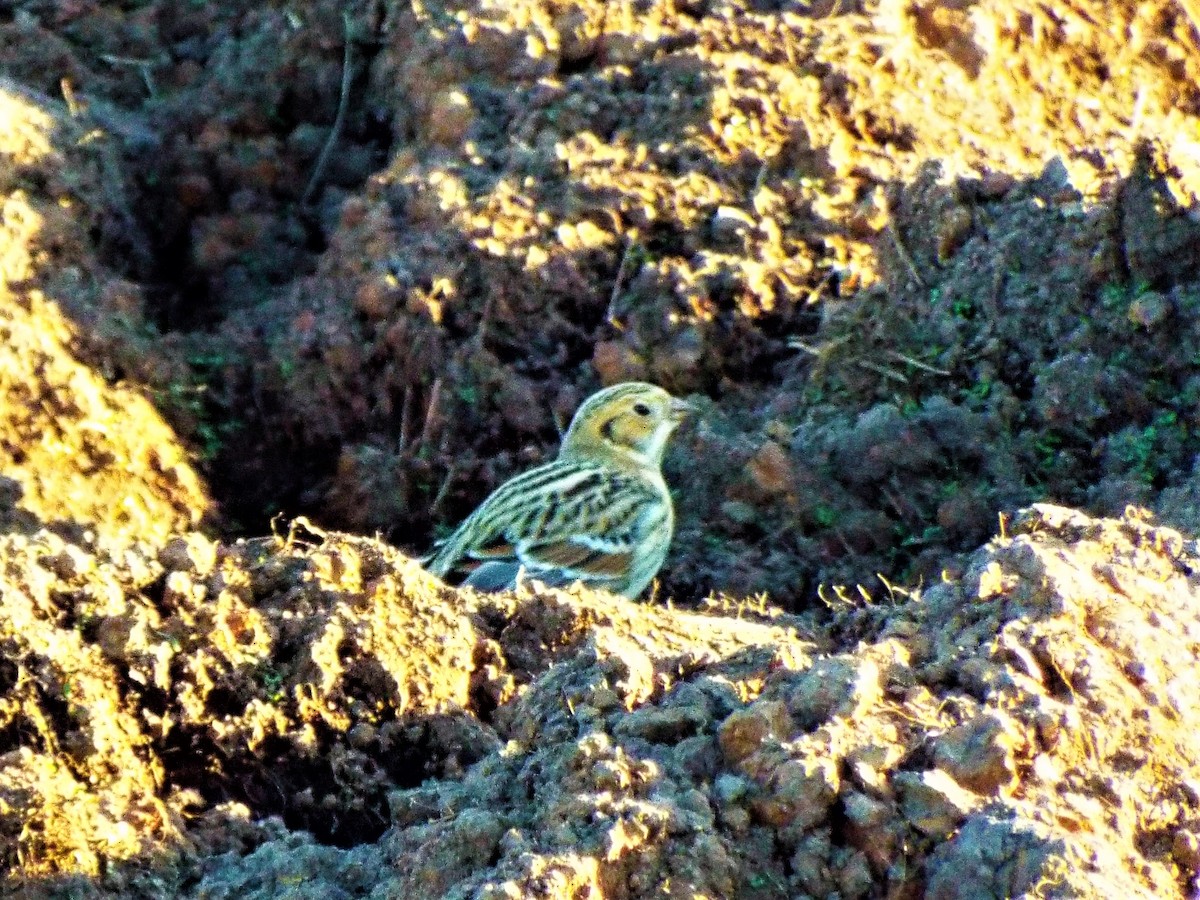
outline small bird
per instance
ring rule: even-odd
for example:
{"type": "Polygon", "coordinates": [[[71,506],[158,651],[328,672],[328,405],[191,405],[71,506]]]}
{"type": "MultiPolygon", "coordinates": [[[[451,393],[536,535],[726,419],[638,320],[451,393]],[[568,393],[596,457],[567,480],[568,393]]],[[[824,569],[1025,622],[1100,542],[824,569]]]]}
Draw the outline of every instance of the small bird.
{"type": "Polygon", "coordinates": [[[484,592],[511,589],[523,575],[557,588],[577,581],[632,598],[642,592],[663,565],[675,525],[672,501],[660,469],[669,436],[694,407],[654,385],[627,381],[602,390],[589,397],[575,413],[555,460],[510,479],[494,491],[432,554],[427,569],[439,577],[466,571],[464,584],[484,592]]]}

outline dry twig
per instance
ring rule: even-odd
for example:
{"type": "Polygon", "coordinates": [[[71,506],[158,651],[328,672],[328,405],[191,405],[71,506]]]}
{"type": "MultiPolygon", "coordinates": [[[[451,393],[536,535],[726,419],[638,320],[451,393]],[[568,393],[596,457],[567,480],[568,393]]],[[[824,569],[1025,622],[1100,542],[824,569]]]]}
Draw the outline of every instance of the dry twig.
{"type": "Polygon", "coordinates": [[[351,82],[351,22],[349,13],[343,13],[344,31],[344,49],[341,84],[339,102],[334,122],[313,170],[312,174],[301,198],[301,205],[308,206],[311,200],[344,124],[351,82]]]}
{"type": "Polygon", "coordinates": [[[914,367],[930,373],[944,376],[948,376],[952,374],[950,371],[934,367],[909,356],[898,351],[892,350],[886,350],[886,355],[893,359],[904,362],[914,367]]]}
{"type": "Polygon", "coordinates": [[[616,276],[606,314],[606,321],[615,328],[623,331],[623,327],[615,317],[615,308],[625,276],[629,258],[635,242],[632,236],[626,240],[625,247],[616,276]]]}

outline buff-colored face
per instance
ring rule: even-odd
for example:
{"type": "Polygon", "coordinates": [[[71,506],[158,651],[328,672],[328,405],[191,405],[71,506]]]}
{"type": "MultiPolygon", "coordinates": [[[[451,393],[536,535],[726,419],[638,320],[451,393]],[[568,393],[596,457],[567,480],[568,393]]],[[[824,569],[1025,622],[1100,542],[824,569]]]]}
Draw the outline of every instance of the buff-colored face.
{"type": "Polygon", "coordinates": [[[616,385],[594,394],[577,410],[563,444],[562,453],[568,454],[582,450],[627,458],[641,465],[659,466],[670,434],[693,409],[690,405],[653,385],[637,382],[629,382],[616,385]]]}

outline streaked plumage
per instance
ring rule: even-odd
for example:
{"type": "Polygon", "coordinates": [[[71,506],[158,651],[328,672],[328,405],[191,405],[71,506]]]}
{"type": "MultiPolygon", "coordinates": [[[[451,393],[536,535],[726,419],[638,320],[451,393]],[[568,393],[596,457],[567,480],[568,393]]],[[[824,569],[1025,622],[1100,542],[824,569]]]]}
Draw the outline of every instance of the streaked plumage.
{"type": "Polygon", "coordinates": [[[484,591],[513,588],[522,570],[526,577],[559,587],[578,581],[633,598],[654,578],[666,557],[674,526],[673,504],[660,469],[668,438],[691,407],[654,385],[630,381],[599,391],[586,400],[575,414],[555,460],[517,476],[500,486],[437,548],[427,568],[439,577],[466,571],[465,584],[484,591]]]}

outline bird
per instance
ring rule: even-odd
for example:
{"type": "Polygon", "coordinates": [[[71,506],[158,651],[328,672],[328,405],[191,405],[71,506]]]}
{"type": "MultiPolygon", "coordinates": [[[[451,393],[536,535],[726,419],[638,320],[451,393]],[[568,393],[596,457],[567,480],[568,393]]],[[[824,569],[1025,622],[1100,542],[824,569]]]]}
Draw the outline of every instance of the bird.
{"type": "Polygon", "coordinates": [[[555,459],[509,479],[493,492],[426,559],[428,571],[440,577],[465,573],[463,584],[484,593],[512,589],[525,577],[556,588],[577,582],[635,599],[656,576],[666,557],[674,529],[674,508],[661,468],[669,437],[695,407],[657,386],[642,382],[623,382],[598,391],[583,401],[573,417],[555,459]]]}

